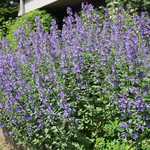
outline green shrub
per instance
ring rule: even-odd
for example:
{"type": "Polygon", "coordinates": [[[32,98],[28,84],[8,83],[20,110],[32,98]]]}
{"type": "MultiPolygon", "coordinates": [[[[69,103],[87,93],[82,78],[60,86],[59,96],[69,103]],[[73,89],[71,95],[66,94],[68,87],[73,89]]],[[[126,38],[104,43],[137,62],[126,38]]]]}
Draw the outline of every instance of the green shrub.
{"type": "Polygon", "coordinates": [[[15,19],[17,15],[18,11],[18,5],[15,1],[13,4],[9,2],[11,1],[9,0],[1,0],[0,7],[0,39],[4,36],[6,35],[7,29],[7,22],[9,22],[11,20],[15,19]]]}
{"type": "MultiPolygon", "coordinates": [[[[96,141],[95,146],[95,150],[136,150],[136,145],[132,145],[131,141],[123,140],[114,140],[116,139],[109,141],[107,138],[107,140],[104,138],[97,138],[96,141]]],[[[149,150],[150,148],[149,143],[150,141],[148,140],[143,140],[141,144],[141,146],[142,150],[149,150]]]]}
{"type": "Polygon", "coordinates": [[[137,11],[139,12],[144,11],[148,11],[150,8],[150,1],[148,0],[129,0],[131,1],[123,0],[114,0],[116,1],[112,0],[106,0],[107,6],[110,7],[116,8],[121,7],[122,7],[129,10],[133,11],[137,11]]]}
{"type": "Polygon", "coordinates": [[[123,140],[125,141],[114,140],[110,141],[106,140],[103,138],[98,138],[96,139],[95,150],[130,150],[128,149],[133,150],[135,150],[135,148],[132,148],[131,145],[129,145],[127,141],[123,140]]]}
{"type": "Polygon", "coordinates": [[[26,35],[28,35],[33,31],[35,30],[35,17],[38,16],[39,16],[43,25],[45,30],[48,31],[49,31],[51,21],[52,17],[45,11],[36,10],[31,12],[30,12],[26,14],[25,15],[18,18],[7,24],[8,32],[7,31],[7,36],[6,36],[12,47],[15,48],[17,47],[17,41],[14,35],[15,32],[20,28],[24,28],[25,30],[26,35]]]}

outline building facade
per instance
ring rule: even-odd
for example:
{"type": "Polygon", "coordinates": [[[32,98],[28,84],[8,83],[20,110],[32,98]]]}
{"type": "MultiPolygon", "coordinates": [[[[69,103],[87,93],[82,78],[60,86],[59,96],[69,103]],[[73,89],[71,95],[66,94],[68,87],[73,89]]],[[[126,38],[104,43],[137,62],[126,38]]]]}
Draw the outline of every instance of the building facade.
{"type": "Polygon", "coordinates": [[[64,7],[65,6],[69,5],[73,6],[71,5],[76,5],[82,2],[82,0],[20,0],[20,8],[19,13],[18,15],[20,16],[26,13],[36,9],[45,7],[54,8],[64,7]]]}
{"type": "Polygon", "coordinates": [[[78,8],[82,2],[86,2],[91,3],[96,6],[103,5],[104,7],[105,3],[105,0],[20,0],[20,7],[19,14],[17,15],[21,16],[25,14],[26,13],[39,8],[47,9],[52,10],[59,13],[61,12],[62,14],[62,10],[64,11],[67,6],[74,7],[78,8]]]}

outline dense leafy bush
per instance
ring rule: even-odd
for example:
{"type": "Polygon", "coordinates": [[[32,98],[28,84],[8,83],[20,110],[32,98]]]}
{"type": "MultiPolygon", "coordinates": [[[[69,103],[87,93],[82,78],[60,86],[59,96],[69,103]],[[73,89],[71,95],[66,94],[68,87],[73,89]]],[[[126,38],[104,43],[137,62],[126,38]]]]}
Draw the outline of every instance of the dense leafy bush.
{"type": "Polygon", "coordinates": [[[114,0],[116,1],[112,0],[106,0],[107,6],[110,7],[116,8],[121,7],[122,7],[129,10],[134,11],[139,11],[137,12],[145,11],[149,11],[150,7],[150,1],[148,0],[129,0],[131,1],[125,0],[114,0]]]}
{"type": "Polygon", "coordinates": [[[5,52],[9,47],[6,41],[2,41],[2,49],[0,55],[0,101],[1,99],[0,108],[1,113],[0,115],[1,127],[5,127],[16,142],[30,149],[67,150],[75,149],[80,150],[89,150],[93,149],[100,150],[107,150],[112,149],[116,150],[125,149],[141,149],[145,150],[150,148],[148,143],[150,138],[150,77],[149,60],[150,56],[149,43],[149,19],[145,16],[135,16],[131,19],[133,25],[125,24],[126,16],[119,10],[116,20],[112,20],[106,11],[105,21],[102,23],[98,12],[90,5],[83,5],[83,15],[87,22],[85,23],[76,13],[74,16],[68,7],[68,17],[64,19],[64,23],[61,33],[58,29],[56,23],[53,19],[51,27],[50,33],[45,32],[40,22],[40,18],[36,16],[36,31],[31,33],[29,37],[25,35],[23,28],[17,32],[18,45],[18,49],[16,53],[7,53],[5,52]]]}
{"type": "Polygon", "coordinates": [[[7,36],[6,36],[13,48],[16,48],[17,44],[16,45],[17,41],[15,37],[17,35],[14,35],[16,31],[20,28],[20,29],[22,28],[24,29],[26,34],[29,35],[31,31],[35,30],[35,18],[36,16],[40,16],[42,24],[43,24],[45,30],[48,31],[49,31],[51,19],[53,18],[45,11],[41,10],[35,10],[33,11],[28,13],[23,16],[20,17],[14,20],[7,24],[7,36]]]}
{"type": "Polygon", "coordinates": [[[16,18],[18,11],[18,0],[11,0],[13,1],[7,0],[1,0],[0,7],[0,39],[4,36],[6,35],[7,29],[7,22],[10,22],[8,21],[13,19],[16,18]]]}

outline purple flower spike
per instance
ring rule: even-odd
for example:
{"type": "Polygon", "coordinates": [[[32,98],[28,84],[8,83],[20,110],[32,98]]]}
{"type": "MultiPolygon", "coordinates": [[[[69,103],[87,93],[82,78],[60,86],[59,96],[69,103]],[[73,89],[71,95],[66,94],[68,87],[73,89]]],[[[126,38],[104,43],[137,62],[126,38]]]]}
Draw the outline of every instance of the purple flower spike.
{"type": "Polygon", "coordinates": [[[134,133],[133,132],[132,137],[134,140],[138,140],[139,136],[139,134],[138,133],[134,133]]]}
{"type": "Polygon", "coordinates": [[[23,120],[30,121],[32,120],[32,116],[27,115],[23,118],[25,119],[23,120]]]}
{"type": "Polygon", "coordinates": [[[141,97],[137,97],[135,102],[135,106],[138,112],[143,112],[147,109],[146,108],[145,104],[141,97]]]}
{"type": "Polygon", "coordinates": [[[126,129],[130,126],[125,122],[124,121],[121,125],[121,128],[126,129]]]}

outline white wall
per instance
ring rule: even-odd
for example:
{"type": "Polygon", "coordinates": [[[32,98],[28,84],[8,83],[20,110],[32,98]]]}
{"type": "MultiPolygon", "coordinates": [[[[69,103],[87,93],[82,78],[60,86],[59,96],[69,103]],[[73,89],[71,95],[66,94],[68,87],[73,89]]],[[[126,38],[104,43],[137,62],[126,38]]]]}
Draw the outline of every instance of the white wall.
{"type": "Polygon", "coordinates": [[[80,3],[81,2],[83,1],[81,0],[20,0],[20,8],[19,13],[18,15],[20,16],[26,13],[39,8],[49,5],[50,6],[57,7],[55,6],[59,7],[57,6],[61,7],[68,6],[72,6],[80,3]]]}
{"type": "Polygon", "coordinates": [[[20,8],[18,15],[20,16],[26,13],[36,9],[40,8],[49,4],[51,4],[60,0],[24,0],[24,5],[21,1],[21,0],[20,1],[20,4],[23,4],[19,6],[21,7],[20,8]]]}
{"type": "Polygon", "coordinates": [[[40,8],[47,5],[55,2],[59,0],[25,0],[25,13],[29,12],[30,11],[35,9],[40,8]]]}

